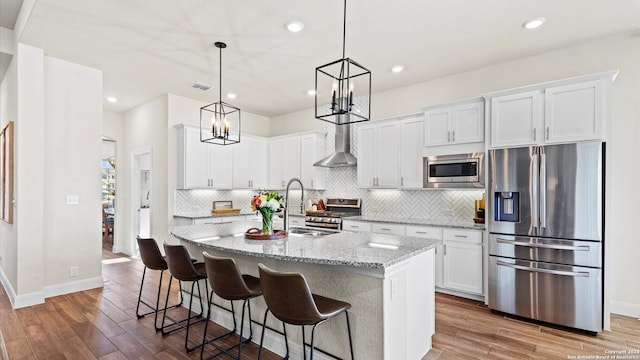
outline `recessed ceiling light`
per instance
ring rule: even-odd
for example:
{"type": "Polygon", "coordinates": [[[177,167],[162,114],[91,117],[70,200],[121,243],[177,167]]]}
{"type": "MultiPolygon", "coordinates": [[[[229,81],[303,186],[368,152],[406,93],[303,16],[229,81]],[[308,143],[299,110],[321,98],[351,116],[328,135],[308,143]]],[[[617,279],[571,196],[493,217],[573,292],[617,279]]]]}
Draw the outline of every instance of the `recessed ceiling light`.
{"type": "Polygon", "coordinates": [[[314,96],[316,93],[317,92],[313,89],[311,89],[307,91],[307,94],[310,96],[314,96]]]}
{"type": "Polygon", "coordinates": [[[227,98],[232,99],[234,99],[238,96],[234,93],[228,93],[227,96],[227,98]]]}
{"type": "Polygon", "coordinates": [[[544,24],[546,20],[544,17],[540,17],[525,22],[522,26],[526,29],[530,30],[535,29],[539,27],[543,24],[544,24]]]}
{"type": "Polygon", "coordinates": [[[285,26],[288,31],[296,33],[302,31],[304,27],[304,25],[302,22],[298,21],[290,21],[286,23],[285,22],[285,26]]]}
{"type": "Polygon", "coordinates": [[[107,101],[111,103],[114,103],[118,101],[118,99],[116,97],[110,96],[106,98],[107,101]]]}
{"type": "Polygon", "coordinates": [[[404,66],[402,65],[396,65],[391,68],[391,70],[392,72],[397,73],[402,72],[404,70],[404,66]]]}

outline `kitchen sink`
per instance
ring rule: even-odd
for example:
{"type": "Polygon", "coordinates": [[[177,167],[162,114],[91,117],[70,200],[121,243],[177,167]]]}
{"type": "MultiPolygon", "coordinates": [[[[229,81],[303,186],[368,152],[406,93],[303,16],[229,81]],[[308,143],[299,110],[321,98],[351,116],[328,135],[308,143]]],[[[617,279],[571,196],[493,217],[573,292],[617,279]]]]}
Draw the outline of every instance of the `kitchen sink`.
{"type": "Polygon", "coordinates": [[[340,231],[325,230],[310,228],[294,227],[292,227],[288,230],[289,234],[319,237],[338,233],[340,231]]]}

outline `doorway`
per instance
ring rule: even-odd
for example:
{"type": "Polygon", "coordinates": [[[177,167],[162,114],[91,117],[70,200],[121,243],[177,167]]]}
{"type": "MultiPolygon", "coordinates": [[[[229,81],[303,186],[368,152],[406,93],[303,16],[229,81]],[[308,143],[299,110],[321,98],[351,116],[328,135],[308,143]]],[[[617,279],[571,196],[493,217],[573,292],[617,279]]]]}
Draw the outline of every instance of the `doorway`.
{"type": "Polygon", "coordinates": [[[115,210],[116,178],[116,142],[112,139],[103,137],[102,146],[101,177],[102,199],[102,245],[104,250],[112,251],[114,242],[115,232],[115,221],[116,217],[115,210]]]}
{"type": "MultiPolygon", "coordinates": [[[[132,170],[132,198],[131,196],[132,221],[134,233],[132,239],[138,236],[145,238],[151,237],[151,211],[153,203],[152,174],[152,153],[151,149],[146,149],[133,153],[132,170]]],[[[138,251],[136,242],[133,243],[132,250],[132,254],[136,255],[138,251]]]]}

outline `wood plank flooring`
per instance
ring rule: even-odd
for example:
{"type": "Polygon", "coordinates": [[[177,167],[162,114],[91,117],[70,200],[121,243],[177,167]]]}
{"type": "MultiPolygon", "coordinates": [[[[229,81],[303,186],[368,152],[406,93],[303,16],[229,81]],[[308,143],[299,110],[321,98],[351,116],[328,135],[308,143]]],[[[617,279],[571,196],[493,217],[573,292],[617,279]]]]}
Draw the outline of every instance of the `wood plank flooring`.
{"type": "MultiPolygon", "coordinates": [[[[26,359],[102,359],[106,360],[127,359],[199,359],[199,351],[185,354],[183,331],[164,337],[154,331],[152,316],[137,320],[135,313],[137,293],[143,267],[141,261],[116,255],[105,249],[103,255],[103,275],[105,283],[103,288],[48,298],[44,304],[13,310],[4,289],[0,293],[0,357],[13,360],[26,359]]],[[[436,294],[436,333],[433,337],[433,348],[422,360],[475,359],[569,359],[573,356],[607,356],[606,351],[622,351],[631,356],[626,359],[640,359],[640,353],[632,354],[633,350],[640,350],[640,320],[617,315],[612,315],[612,332],[605,331],[596,337],[578,332],[554,328],[492,313],[483,303],[442,294],[436,294]]],[[[251,344],[243,349],[243,359],[257,359],[257,345],[251,344]]],[[[149,302],[154,301],[154,286],[146,286],[142,296],[149,302]]],[[[201,339],[204,324],[199,324],[194,329],[192,339],[201,339]]],[[[210,323],[210,335],[221,334],[226,329],[210,323]]],[[[280,359],[275,354],[268,352],[262,355],[265,360],[280,359]]],[[[150,272],[154,283],[160,280],[156,272],[150,272]]],[[[177,301],[177,292],[172,292],[171,302],[177,301]]],[[[187,315],[184,309],[175,309],[182,314],[175,316],[187,315]]],[[[237,337],[226,342],[230,344],[237,342],[237,337]]]]}

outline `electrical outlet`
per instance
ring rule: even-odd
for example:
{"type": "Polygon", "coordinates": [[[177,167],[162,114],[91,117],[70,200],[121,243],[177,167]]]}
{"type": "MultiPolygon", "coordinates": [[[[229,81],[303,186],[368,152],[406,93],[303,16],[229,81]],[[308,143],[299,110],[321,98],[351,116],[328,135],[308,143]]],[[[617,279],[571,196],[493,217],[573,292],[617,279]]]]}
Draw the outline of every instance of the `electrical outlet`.
{"type": "Polygon", "coordinates": [[[453,209],[449,208],[444,210],[444,215],[448,217],[453,217],[453,209]]]}
{"type": "Polygon", "coordinates": [[[69,269],[69,276],[72,277],[77,277],[78,275],[78,266],[71,266],[69,269]]]}

